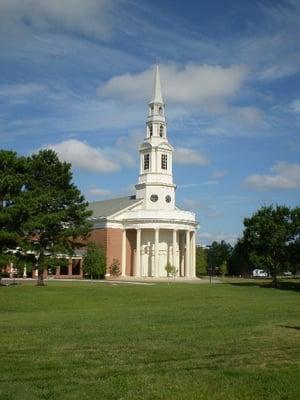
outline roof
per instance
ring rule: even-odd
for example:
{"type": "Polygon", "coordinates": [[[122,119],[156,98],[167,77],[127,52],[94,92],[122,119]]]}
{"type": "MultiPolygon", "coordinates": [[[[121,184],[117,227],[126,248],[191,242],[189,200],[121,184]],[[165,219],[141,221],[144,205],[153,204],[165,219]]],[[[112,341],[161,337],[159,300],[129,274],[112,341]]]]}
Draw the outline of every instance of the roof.
{"type": "Polygon", "coordinates": [[[89,203],[88,209],[93,211],[92,218],[105,218],[110,216],[121,210],[126,209],[141,201],[141,199],[138,199],[134,196],[128,196],[126,197],[118,198],[100,201],[89,203]]]}

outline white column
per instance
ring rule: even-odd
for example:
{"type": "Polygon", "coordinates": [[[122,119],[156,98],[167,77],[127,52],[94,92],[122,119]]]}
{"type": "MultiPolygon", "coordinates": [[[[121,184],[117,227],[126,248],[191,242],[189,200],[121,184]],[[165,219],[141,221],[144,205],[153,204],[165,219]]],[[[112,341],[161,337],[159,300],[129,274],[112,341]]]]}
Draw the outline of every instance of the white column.
{"type": "Polygon", "coordinates": [[[13,273],[14,265],[11,261],[10,266],[10,278],[13,278],[13,273]]]}
{"type": "Polygon", "coordinates": [[[185,255],[185,276],[188,277],[190,276],[190,233],[187,229],[186,234],[186,241],[185,246],[186,244],[185,255]]]}
{"type": "Polygon", "coordinates": [[[196,235],[195,237],[196,233],[195,231],[191,232],[192,236],[191,257],[192,257],[191,268],[191,276],[194,277],[196,276],[196,235]]]}
{"type": "Polygon", "coordinates": [[[140,269],[141,251],[141,228],[137,229],[136,250],[136,264],[135,275],[139,277],[140,277],[140,269]]]}
{"type": "MultiPolygon", "coordinates": [[[[177,230],[174,229],[173,232],[173,265],[177,270],[178,266],[178,265],[176,257],[177,239],[177,230]]],[[[178,270],[179,274],[180,276],[180,273],[178,270]]]]}
{"type": "Polygon", "coordinates": [[[154,276],[159,276],[159,258],[158,254],[159,248],[159,230],[157,227],[155,230],[155,244],[154,248],[155,252],[154,259],[154,266],[155,270],[154,272],[154,276]]]}
{"type": "Polygon", "coordinates": [[[123,229],[122,238],[122,263],[121,267],[122,271],[122,276],[126,276],[126,229],[123,229]]]}
{"type": "Polygon", "coordinates": [[[25,265],[23,272],[23,278],[26,278],[27,276],[27,269],[25,265]]]}

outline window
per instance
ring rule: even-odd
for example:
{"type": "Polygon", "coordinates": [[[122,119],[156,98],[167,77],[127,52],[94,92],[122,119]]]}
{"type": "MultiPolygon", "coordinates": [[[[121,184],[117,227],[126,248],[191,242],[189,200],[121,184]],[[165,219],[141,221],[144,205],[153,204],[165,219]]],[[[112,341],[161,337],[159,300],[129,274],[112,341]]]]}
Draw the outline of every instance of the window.
{"type": "Polygon", "coordinates": [[[151,126],[150,125],[149,130],[150,137],[152,137],[153,133],[153,127],[151,126]]]}
{"type": "Polygon", "coordinates": [[[161,159],[161,169],[167,170],[167,154],[162,154],[161,159]]]}
{"type": "Polygon", "coordinates": [[[150,156],[149,154],[145,154],[144,157],[144,170],[148,170],[149,169],[150,161],[150,156]]]}
{"type": "Polygon", "coordinates": [[[160,130],[159,131],[160,137],[163,137],[164,129],[163,125],[160,125],[160,130]]]}
{"type": "Polygon", "coordinates": [[[171,197],[172,196],[168,195],[165,197],[165,201],[168,203],[172,202],[171,201],[171,197]]]}
{"type": "Polygon", "coordinates": [[[159,110],[159,114],[162,115],[163,111],[162,107],[160,105],[159,110]]]}
{"type": "Polygon", "coordinates": [[[158,196],[156,194],[152,194],[150,198],[151,201],[153,202],[157,202],[158,200],[158,196]]]}

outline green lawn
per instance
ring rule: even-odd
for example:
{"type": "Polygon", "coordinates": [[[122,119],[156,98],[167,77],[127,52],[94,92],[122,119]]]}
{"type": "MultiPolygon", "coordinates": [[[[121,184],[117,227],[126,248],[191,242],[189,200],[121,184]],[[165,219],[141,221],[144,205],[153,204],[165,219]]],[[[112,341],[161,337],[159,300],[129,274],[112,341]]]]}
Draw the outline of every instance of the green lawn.
{"type": "Polygon", "coordinates": [[[1,314],[0,335],[1,339],[0,358],[0,399],[24,400],[47,399],[189,399],[227,399],[262,399],[283,400],[300,398],[299,383],[299,341],[300,332],[299,309],[299,292],[230,284],[158,284],[151,286],[99,284],[72,282],[51,282],[45,287],[36,287],[30,284],[0,288],[1,314]]]}

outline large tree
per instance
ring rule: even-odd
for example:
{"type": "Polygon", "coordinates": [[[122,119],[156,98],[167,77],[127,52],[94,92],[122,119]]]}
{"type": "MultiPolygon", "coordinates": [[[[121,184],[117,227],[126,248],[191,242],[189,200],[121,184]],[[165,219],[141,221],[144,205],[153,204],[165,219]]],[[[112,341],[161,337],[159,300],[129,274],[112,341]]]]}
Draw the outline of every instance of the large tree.
{"type": "Polygon", "coordinates": [[[22,215],[21,210],[15,206],[18,198],[20,197],[24,188],[26,177],[26,159],[23,157],[18,157],[15,152],[4,150],[0,150],[0,252],[3,261],[5,259],[5,255],[9,249],[14,249],[20,244],[22,215]]]}
{"type": "Polygon", "coordinates": [[[288,244],[294,237],[292,228],[291,211],[287,206],[277,206],[275,207],[271,205],[262,207],[249,218],[244,218],[244,223],[245,229],[243,235],[243,241],[247,247],[250,261],[254,267],[259,267],[269,272],[273,279],[275,287],[277,283],[277,276],[287,258],[288,244]]]}
{"type": "Polygon", "coordinates": [[[45,267],[45,256],[50,255],[55,256],[57,253],[72,254],[74,249],[80,245],[82,239],[86,238],[91,229],[91,225],[88,221],[88,217],[92,214],[87,209],[88,204],[78,189],[72,181],[71,165],[65,162],[61,162],[54,151],[50,150],[42,150],[37,154],[33,154],[28,160],[28,174],[27,189],[24,193],[23,197],[24,207],[28,214],[26,221],[23,225],[25,239],[31,250],[35,252],[37,260],[38,274],[38,284],[43,284],[43,274],[45,267]]]}
{"type": "Polygon", "coordinates": [[[29,157],[24,161],[25,167],[18,181],[14,183],[11,179],[11,168],[7,165],[3,173],[8,182],[12,182],[12,186],[16,188],[13,197],[9,200],[4,212],[5,218],[4,229],[7,234],[18,232],[18,245],[23,255],[29,251],[33,252],[38,270],[38,285],[43,284],[43,273],[49,259],[54,257],[58,254],[71,255],[76,247],[82,243],[82,239],[86,238],[92,228],[87,218],[92,214],[87,209],[88,204],[72,181],[71,165],[60,161],[53,150],[41,150],[40,152],[29,157]],[[21,186],[21,190],[17,189],[21,186]]]}

